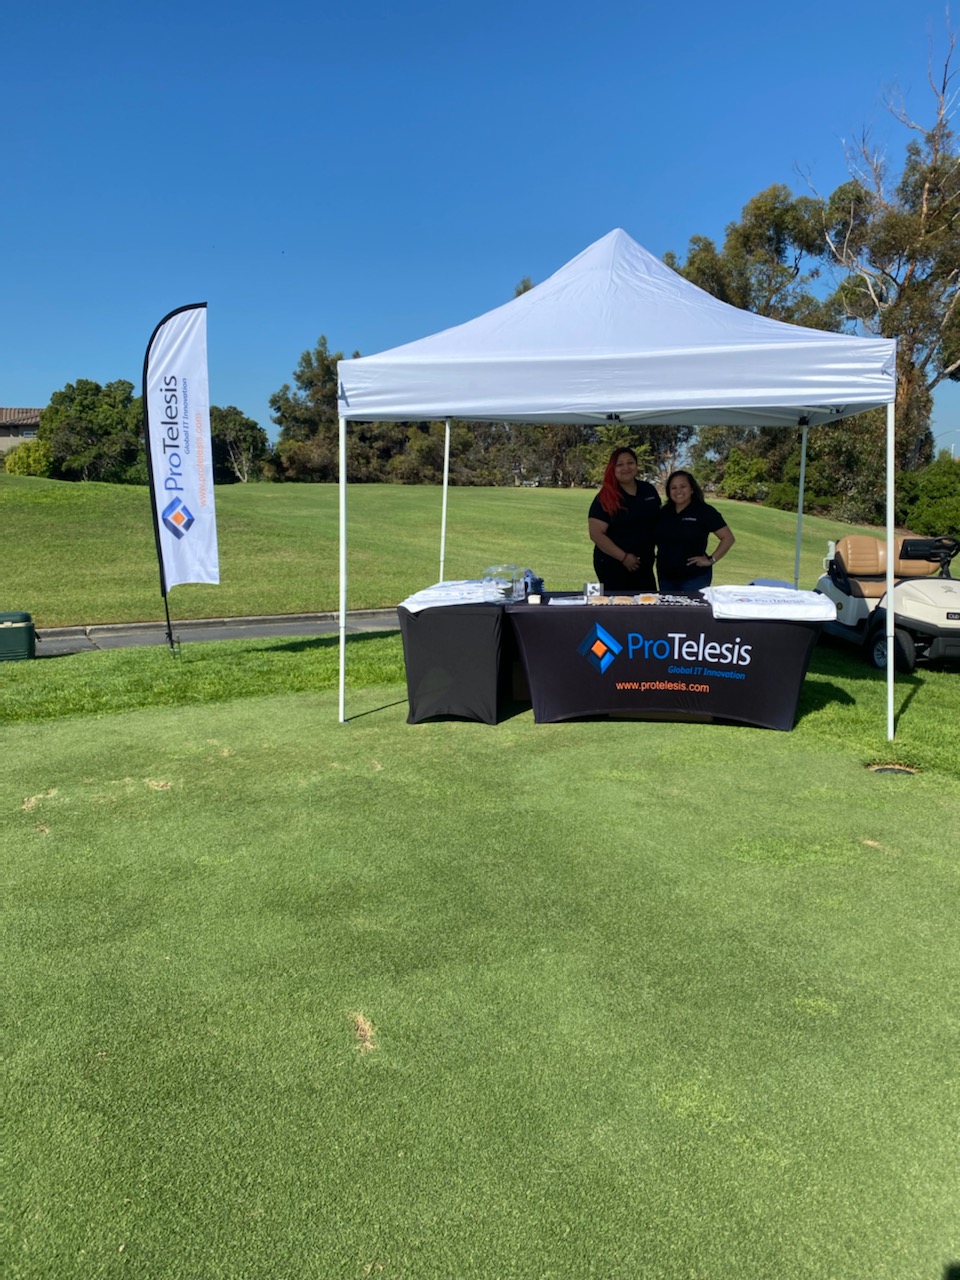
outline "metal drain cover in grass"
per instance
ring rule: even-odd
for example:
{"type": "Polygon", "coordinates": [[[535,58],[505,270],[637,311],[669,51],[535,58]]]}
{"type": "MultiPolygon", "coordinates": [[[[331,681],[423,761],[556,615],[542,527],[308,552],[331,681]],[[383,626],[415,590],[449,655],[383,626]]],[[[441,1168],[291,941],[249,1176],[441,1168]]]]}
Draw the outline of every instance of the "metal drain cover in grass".
{"type": "Polygon", "coordinates": [[[893,764],[876,764],[869,766],[870,771],[880,774],[892,774],[912,776],[916,774],[917,770],[905,766],[893,764]]]}

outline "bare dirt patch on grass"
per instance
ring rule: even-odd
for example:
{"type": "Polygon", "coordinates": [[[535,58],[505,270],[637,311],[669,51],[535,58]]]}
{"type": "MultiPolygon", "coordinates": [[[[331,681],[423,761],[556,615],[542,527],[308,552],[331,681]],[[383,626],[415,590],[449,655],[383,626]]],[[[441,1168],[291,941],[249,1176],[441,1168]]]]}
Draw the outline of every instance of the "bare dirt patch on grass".
{"type": "Polygon", "coordinates": [[[378,1048],[376,1041],[376,1028],[362,1012],[353,1012],[350,1016],[359,1051],[364,1054],[374,1051],[378,1048]]]}

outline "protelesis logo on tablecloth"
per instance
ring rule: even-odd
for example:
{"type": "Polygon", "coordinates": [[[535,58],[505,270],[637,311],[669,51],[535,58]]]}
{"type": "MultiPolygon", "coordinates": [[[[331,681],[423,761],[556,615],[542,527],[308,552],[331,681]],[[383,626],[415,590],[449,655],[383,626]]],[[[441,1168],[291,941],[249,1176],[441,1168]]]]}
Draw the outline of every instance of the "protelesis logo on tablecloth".
{"type": "Polygon", "coordinates": [[[623,646],[600,625],[596,623],[588,632],[578,647],[578,652],[587,659],[596,670],[602,674],[606,672],[615,659],[622,651],[623,646]]]}
{"type": "Polygon", "coordinates": [[[178,539],[182,539],[194,523],[195,517],[179,498],[174,498],[162,512],[162,520],[164,527],[178,539]]]}
{"type": "Polygon", "coordinates": [[[706,675],[741,680],[745,678],[744,670],[752,664],[754,644],[745,642],[738,634],[722,642],[709,639],[703,631],[692,635],[684,631],[670,631],[665,635],[645,636],[636,632],[629,632],[626,637],[626,645],[622,644],[600,625],[596,624],[588,632],[578,647],[578,653],[587,659],[598,673],[604,674],[622,652],[625,662],[637,661],[662,666],[669,675],[706,675]]]}

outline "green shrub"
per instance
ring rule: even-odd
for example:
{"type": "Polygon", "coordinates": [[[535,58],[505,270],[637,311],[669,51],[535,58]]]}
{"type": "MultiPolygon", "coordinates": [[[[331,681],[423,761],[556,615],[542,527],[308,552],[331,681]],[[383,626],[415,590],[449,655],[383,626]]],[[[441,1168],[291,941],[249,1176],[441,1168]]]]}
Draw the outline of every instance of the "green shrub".
{"type": "MultiPolygon", "coordinates": [[[[765,505],[781,510],[790,511],[796,510],[799,499],[799,493],[798,486],[787,482],[778,482],[770,486],[765,505]]],[[[809,504],[805,494],[805,507],[809,504]]]]}
{"type": "Polygon", "coordinates": [[[723,477],[718,486],[719,492],[726,498],[745,501],[763,501],[767,494],[768,488],[765,461],[759,457],[748,457],[738,449],[732,449],[728,457],[723,477]]]}
{"type": "Polygon", "coordinates": [[[898,522],[921,536],[960,535],[960,461],[955,460],[944,450],[937,460],[919,472],[902,474],[897,477],[897,495],[896,514],[898,522]]]}
{"type": "Polygon", "coordinates": [[[51,475],[53,463],[53,455],[48,445],[40,439],[31,439],[23,442],[14,448],[5,455],[5,467],[8,473],[14,475],[47,478],[51,475]]]}

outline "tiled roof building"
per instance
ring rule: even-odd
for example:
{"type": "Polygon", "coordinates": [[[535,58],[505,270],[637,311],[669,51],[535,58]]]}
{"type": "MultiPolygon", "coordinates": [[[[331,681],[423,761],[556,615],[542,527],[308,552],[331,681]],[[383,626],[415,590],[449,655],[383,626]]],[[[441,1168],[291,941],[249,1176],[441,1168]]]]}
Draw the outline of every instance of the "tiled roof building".
{"type": "Polygon", "coordinates": [[[0,407],[0,453],[8,451],[27,439],[32,439],[36,437],[39,424],[41,408],[6,408],[0,407]]]}

